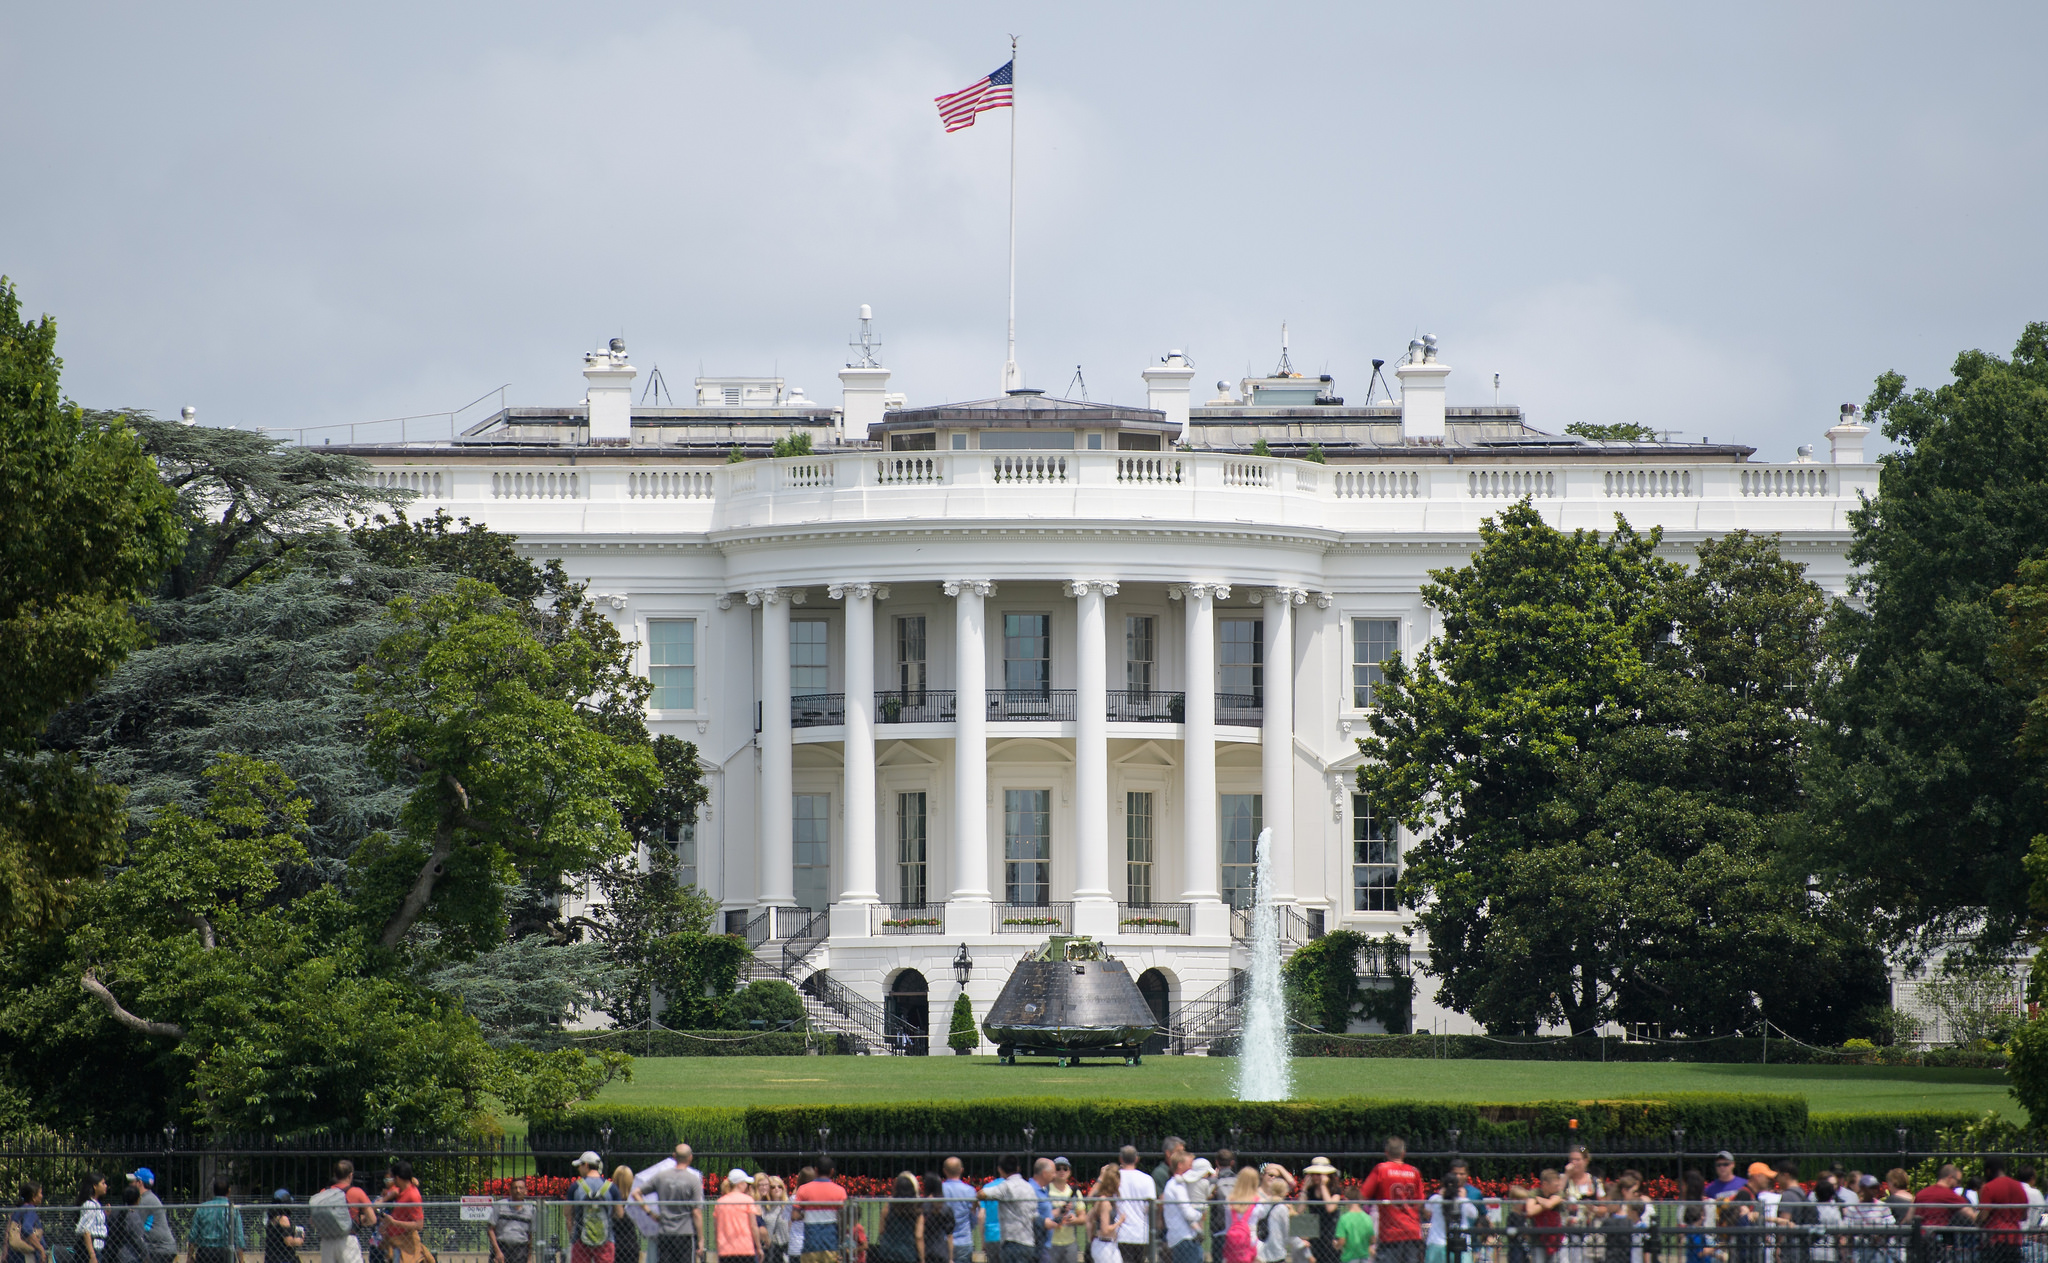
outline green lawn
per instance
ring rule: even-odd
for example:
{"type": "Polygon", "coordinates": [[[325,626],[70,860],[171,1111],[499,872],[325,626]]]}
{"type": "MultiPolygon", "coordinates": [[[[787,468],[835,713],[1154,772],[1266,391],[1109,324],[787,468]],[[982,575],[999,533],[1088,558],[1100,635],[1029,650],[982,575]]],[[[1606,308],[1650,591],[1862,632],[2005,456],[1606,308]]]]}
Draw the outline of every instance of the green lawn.
{"type": "MultiPolygon", "coordinates": [[[[1305,1099],[1348,1096],[1501,1102],[1653,1096],[1673,1092],[1762,1092],[1804,1095],[1814,1111],[1874,1112],[1923,1109],[1996,1110],[2016,1120],[2024,1117],[2007,1095],[2004,1072],[1912,1068],[1367,1059],[1302,1059],[1295,1061],[1297,1096],[1305,1099]]],[[[601,1099],[625,1104],[721,1105],[956,1100],[1011,1096],[1049,1096],[1118,1099],[1216,1098],[1229,1095],[1234,1060],[1202,1057],[1154,1057],[1138,1068],[1106,1063],[1061,1070],[1049,1063],[999,1066],[993,1057],[928,1057],[636,1058],[633,1083],[610,1086],[601,1099]]]]}

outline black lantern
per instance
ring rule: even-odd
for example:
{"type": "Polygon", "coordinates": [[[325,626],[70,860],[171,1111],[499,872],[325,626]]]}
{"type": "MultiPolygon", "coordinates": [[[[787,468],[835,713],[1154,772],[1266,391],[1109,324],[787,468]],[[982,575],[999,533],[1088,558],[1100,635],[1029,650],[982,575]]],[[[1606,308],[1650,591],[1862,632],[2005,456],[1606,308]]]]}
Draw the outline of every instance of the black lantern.
{"type": "Polygon", "coordinates": [[[953,961],[953,967],[956,983],[962,987],[966,986],[970,978],[973,965],[972,959],[967,946],[963,941],[957,954],[953,961]]]}

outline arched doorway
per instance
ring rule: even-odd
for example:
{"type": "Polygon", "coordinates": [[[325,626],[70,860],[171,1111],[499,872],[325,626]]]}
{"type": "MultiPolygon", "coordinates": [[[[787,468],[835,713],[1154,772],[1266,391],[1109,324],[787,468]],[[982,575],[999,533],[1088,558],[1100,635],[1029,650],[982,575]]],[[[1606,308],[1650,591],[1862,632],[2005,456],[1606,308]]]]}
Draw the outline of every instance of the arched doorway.
{"type": "MultiPolygon", "coordinates": [[[[1172,1023],[1170,980],[1159,970],[1154,968],[1143,972],[1137,980],[1137,986],[1159,1027],[1170,1027],[1172,1023]]],[[[1141,1049],[1146,1054],[1165,1054],[1169,1043],[1168,1036],[1161,1031],[1146,1039],[1141,1049]]]]}
{"type": "Polygon", "coordinates": [[[885,1004],[885,1028],[893,1050],[908,1055],[929,1055],[929,1028],[928,984],[923,974],[915,969],[904,969],[892,980],[885,1004]]]}

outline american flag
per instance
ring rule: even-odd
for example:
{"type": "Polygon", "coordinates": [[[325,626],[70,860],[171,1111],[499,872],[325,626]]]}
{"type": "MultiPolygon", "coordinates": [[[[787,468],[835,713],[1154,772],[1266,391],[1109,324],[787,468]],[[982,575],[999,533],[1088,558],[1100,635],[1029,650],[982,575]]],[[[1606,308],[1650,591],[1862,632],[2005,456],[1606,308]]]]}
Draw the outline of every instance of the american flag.
{"type": "Polygon", "coordinates": [[[973,126],[977,115],[983,111],[1012,106],[1013,59],[967,88],[934,99],[947,133],[973,126]]]}

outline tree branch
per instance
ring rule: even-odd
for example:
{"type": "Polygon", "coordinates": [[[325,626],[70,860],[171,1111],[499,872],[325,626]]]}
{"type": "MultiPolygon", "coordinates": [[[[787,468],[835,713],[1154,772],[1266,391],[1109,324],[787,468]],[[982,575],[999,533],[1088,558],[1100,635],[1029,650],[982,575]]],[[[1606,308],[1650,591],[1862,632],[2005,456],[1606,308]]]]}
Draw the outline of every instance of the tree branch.
{"type": "Polygon", "coordinates": [[[454,831],[458,821],[467,820],[470,797],[465,787],[454,776],[443,773],[442,778],[446,786],[451,789],[459,804],[437,830],[433,847],[414,884],[388,920],[379,937],[380,947],[394,949],[427,908],[435,886],[454,850],[454,831]]]}
{"type": "Polygon", "coordinates": [[[216,949],[216,938],[214,929],[207,917],[195,912],[187,911],[182,914],[186,921],[200,931],[202,943],[205,950],[210,951],[216,949]]]}
{"type": "Polygon", "coordinates": [[[106,986],[98,980],[92,971],[88,970],[81,975],[82,989],[99,1000],[114,1019],[133,1030],[146,1035],[181,1040],[185,1037],[185,1029],[173,1023],[149,1021],[126,1010],[106,986]]]}

